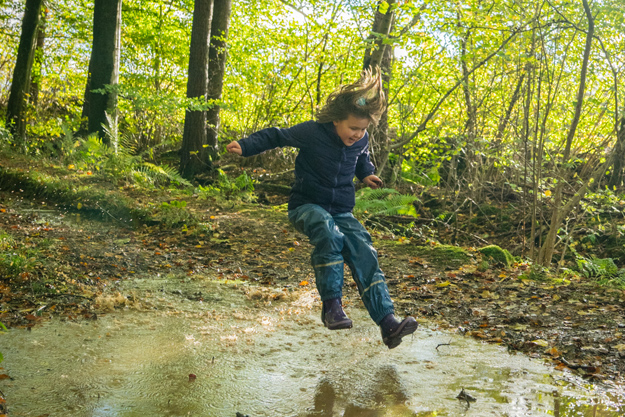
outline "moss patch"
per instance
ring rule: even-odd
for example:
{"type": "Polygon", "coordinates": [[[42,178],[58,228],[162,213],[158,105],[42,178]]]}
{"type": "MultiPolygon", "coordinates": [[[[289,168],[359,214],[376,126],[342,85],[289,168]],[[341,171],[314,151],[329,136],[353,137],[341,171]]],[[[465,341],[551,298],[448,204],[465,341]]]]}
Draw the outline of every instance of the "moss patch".
{"type": "Polygon", "coordinates": [[[93,187],[68,180],[62,180],[55,177],[35,172],[28,172],[0,167],[0,190],[19,192],[22,197],[29,198],[43,199],[54,203],[61,208],[82,213],[86,215],[108,219],[113,219],[125,225],[133,226],[139,224],[152,222],[150,209],[137,205],[133,200],[122,194],[113,190],[107,190],[97,187],[93,187]]]}
{"type": "Polygon", "coordinates": [[[477,250],[488,260],[497,263],[505,265],[507,267],[511,267],[515,260],[513,256],[510,253],[510,252],[496,245],[489,245],[477,250]]]}
{"type": "Polygon", "coordinates": [[[433,247],[419,246],[414,249],[415,254],[424,257],[432,263],[439,266],[443,267],[447,266],[457,268],[472,261],[472,256],[465,250],[463,248],[451,245],[438,245],[433,247]]]}

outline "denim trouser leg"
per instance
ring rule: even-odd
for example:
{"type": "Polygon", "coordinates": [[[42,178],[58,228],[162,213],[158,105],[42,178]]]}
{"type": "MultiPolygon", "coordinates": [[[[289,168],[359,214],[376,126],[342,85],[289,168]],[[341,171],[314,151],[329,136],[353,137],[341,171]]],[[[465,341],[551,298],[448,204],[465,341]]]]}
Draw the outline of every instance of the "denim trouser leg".
{"type": "Polygon", "coordinates": [[[312,204],[307,204],[289,211],[289,219],[296,229],[309,237],[309,241],[314,247],[311,257],[311,263],[315,273],[316,285],[322,301],[342,297],[344,262],[342,254],[343,246],[343,235],[339,230],[332,216],[320,206],[312,204]]]}
{"type": "Polygon", "coordinates": [[[318,290],[322,300],[341,297],[343,281],[343,261],[349,266],[360,293],[363,302],[373,320],[378,324],[385,316],[394,312],[393,306],[383,274],[378,265],[377,253],[372,245],[371,237],[366,230],[351,213],[345,213],[332,216],[325,210],[319,206],[312,204],[307,204],[299,207],[289,212],[289,219],[297,230],[307,235],[315,247],[311,259],[315,273],[318,290]]]}

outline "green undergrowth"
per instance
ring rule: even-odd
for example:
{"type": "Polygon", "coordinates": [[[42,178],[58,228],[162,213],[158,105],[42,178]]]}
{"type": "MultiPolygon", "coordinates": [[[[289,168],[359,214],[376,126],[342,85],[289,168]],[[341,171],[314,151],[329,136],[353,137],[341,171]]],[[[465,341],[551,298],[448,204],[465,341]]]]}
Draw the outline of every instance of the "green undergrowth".
{"type": "Polygon", "coordinates": [[[29,199],[39,199],[52,202],[62,209],[79,212],[91,217],[98,217],[102,219],[111,219],[129,226],[153,222],[151,209],[139,206],[135,201],[121,193],[114,190],[109,190],[96,186],[89,185],[78,181],[60,178],[35,171],[25,171],[0,167],[0,190],[11,192],[18,196],[29,199]]]}
{"type": "Polygon", "coordinates": [[[45,294],[56,293],[57,277],[52,271],[57,271],[55,262],[50,259],[50,253],[53,248],[53,243],[47,239],[16,239],[9,233],[0,228],[0,280],[15,286],[22,287],[33,296],[45,294]]]}

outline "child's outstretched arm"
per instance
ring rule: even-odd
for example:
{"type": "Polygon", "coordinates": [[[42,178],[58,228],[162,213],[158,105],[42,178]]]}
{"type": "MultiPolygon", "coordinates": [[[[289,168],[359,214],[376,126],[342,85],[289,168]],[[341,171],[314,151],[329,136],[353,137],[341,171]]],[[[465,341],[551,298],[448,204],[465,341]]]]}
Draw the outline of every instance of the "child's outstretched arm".
{"type": "Polygon", "coordinates": [[[278,147],[290,146],[298,148],[306,147],[307,142],[307,138],[314,130],[314,122],[311,121],[298,124],[290,128],[280,129],[282,128],[269,128],[258,131],[243,139],[231,142],[226,148],[228,152],[247,157],[278,147]]]}

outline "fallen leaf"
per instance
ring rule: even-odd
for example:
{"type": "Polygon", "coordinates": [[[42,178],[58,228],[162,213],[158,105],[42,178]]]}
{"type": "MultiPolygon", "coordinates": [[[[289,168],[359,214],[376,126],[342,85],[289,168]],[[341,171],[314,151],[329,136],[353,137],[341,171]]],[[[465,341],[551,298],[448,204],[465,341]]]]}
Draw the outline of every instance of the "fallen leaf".
{"type": "Polygon", "coordinates": [[[557,348],[553,347],[551,348],[546,350],[545,353],[555,357],[560,355],[560,353],[557,348]]]}
{"type": "Polygon", "coordinates": [[[301,286],[305,286],[309,285],[309,282],[305,280],[301,281],[299,285],[301,286]]]}
{"type": "Polygon", "coordinates": [[[547,341],[542,339],[539,339],[531,341],[531,343],[537,346],[546,347],[550,346],[549,345],[547,341]]]}
{"type": "Polygon", "coordinates": [[[620,352],[621,352],[625,351],[625,344],[617,344],[619,345],[615,345],[613,348],[620,352]]]}

